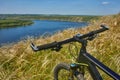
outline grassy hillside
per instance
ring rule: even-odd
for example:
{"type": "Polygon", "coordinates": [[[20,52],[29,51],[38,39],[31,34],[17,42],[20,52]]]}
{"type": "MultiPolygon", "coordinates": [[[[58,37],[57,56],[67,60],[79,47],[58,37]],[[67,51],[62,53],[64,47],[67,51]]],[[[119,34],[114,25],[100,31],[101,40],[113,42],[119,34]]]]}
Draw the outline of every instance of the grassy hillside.
{"type": "MultiPolygon", "coordinates": [[[[89,42],[87,49],[88,51],[89,52],[106,65],[110,67],[111,69],[120,74],[120,35],[120,15],[115,15],[113,16],[109,16],[101,17],[101,19],[97,21],[94,20],[93,23],[95,24],[90,25],[87,27],[86,28],[74,29],[65,30],[54,35],[52,37],[35,39],[29,39],[26,41],[22,41],[12,46],[5,46],[0,48],[0,80],[53,80],[53,72],[54,66],[61,62],[66,62],[70,63],[73,62],[73,58],[74,57],[70,56],[68,48],[69,44],[63,46],[63,47],[60,52],[55,52],[50,50],[42,51],[36,53],[31,50],[30,46],[30,42],[32,41],[36,44],[38,45],[48,43],[50,42],[63,40],[67,38],[69,38],[78,33],[86,33],[92,30],[98,29],[100,24],[103,23],[104,23],[110,26],[110,30],[105,32],[101,34],[93,41],[89,42]]],[[[106,75],[102,73],[102,77],[103,76],[105,80],[113,80],[106,75]]],[[[91,80],[89,74],[86,78],[86,80],[91,80]]],[[[81,45],[77,43],[73,43],[76,44],[78,47],[78,49],[81,45]]]]}

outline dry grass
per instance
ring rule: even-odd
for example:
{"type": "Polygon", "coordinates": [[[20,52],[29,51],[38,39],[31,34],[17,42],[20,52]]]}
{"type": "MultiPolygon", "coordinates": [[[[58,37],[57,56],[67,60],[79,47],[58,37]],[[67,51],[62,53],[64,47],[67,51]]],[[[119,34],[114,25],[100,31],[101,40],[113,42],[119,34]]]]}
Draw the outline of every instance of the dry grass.
{"type": "MultiPolygon", "coordinates": [[[[68,48],[68,45],[64,45],[60,52],[55,52],[50,50],[42,51],[36,53],[31,50],[30,46],[30,42],[33,41],[34,41],[34,43],[39,45],[42,44],[48,43],[50,42],[63,40],[67,38],[69,38],[78,33],[86,33],[92,30],[98,29],[100,27],[98,27],[101,23],[105,23],[110,26],[110,30],[99,35],[100,36],[93,41],[89,42],[87,49],[88,51],[89,52],[106,65],[110,67],[111,69],[120,74],[120,35],[120,15],[114,15],[116,16],[111,16],[103,17],[99,20],[98,21],[94,21],[94,24],[87,27],[86,28],[74,29],[65,30],[56,34],[51,37],[45,38],[46,39],[41,38],[37,39],[29,39],[26,41],[22,41],[12,46],[5,46],[0,48],[0,80],[53,80],[53,72],[54,66],[61,62],[67,62],[69,63],[73,61],[73,57],[70,56],[68,48]]],[[[106,80],[110,80],[110,78],[109,77],[102,73],[102,74],[105,79],[106,80]]],[[[77,43],[76,43],[77,45],[79,44],[77,43]]],[[[87,80],[89,80],[88,78],[87,80]]]]}

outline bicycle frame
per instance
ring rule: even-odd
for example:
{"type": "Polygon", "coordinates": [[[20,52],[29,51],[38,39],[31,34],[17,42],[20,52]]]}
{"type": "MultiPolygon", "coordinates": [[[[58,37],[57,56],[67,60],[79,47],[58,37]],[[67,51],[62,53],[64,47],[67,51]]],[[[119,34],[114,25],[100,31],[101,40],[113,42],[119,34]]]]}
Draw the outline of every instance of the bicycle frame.
{"type": "Polygon", "coordinates": [[[81,47],[79,55],[77,59],[78,64],[79,63],[83,63],[88,65],[88,69],[91,75],[94,80],[103,80],[99,72],[96,67],[96,66],[102,70],[104,72],[114,79],[116,80],[120,80],[120,76],[109,68],[95,58],[88,53],[86,52],[87,40],[83,40],[78,42],[82,43],[82,47],[81,47]]]}

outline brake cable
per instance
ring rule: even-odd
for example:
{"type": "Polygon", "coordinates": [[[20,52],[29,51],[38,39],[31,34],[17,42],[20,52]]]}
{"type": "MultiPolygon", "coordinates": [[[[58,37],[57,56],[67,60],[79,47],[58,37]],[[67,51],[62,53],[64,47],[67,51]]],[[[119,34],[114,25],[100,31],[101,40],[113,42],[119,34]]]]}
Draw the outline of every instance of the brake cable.
{"type": "Polygon", "coordinates": [[[74,49],[76,53],[74,54],[78,55],[78,49],[76,45],[76,43],[75,45],[72,41],[69,45],[68,49],[71,56],[76,60],[77,57],[75,56],[71,49],[72,49],[72,46],[76,47],[74,49]]]}
{"type": "Polygon", "coordinates": [[[87,40],[90,40],[91,41],[95,39],[98,35],[99,34],[94,34],[94,35],[87,38],[87,40]]]}

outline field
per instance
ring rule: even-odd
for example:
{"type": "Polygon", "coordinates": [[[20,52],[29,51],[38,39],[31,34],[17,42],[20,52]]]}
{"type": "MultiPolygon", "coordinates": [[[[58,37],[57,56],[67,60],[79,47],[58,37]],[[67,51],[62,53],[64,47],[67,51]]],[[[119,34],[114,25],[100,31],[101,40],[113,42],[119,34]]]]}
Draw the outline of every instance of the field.
{"type": "MultiPolygon", "coordinates": [[[[31,41],[38,45],[39,45],[56,41],[65,40],[63,39],[69,38],[78,33],[82,33],[83,34],[93,30],[98,29],[100,24],[102,23],[107,24],[110,28],[110,30],[100,34],[96,39],[90,42],[89,43],[87,47],[88,52],[92,54],[94,56],[99,60],[109,67],[117,73],[120,74],[120,35],[120,14],[116,15],[110,16],[106,16],[102,17],[98,20],[92,20],[92,24],[86,27],[87,28],[72,29],[64,30],[63,32],[59,32],[56,34],[50,37],[44,38],[35,39],[31,38],[25,41],[21,41],[11,46],[4,46],[0,48],[0,80],[53,80],[53,72],[55,65],[56,65],[61,62],[65,62],[69,63],[73,62],[74,58],[69,54],[69,52],[68,48],[69,44],[64,45],[60,52],[57,52],[49,50],[37,52],[33,52],[31,48],[30,47],[30,43],[31,41]]],[[[107,80],[114,80],[109,77],[110,76],[105,75],[101,70],[101,73],[104,79],[107,80]]],[[[87,74],[86,80],[91,80],[89,75],[87,74]]],[[[76,44],[79,49],[81,45],[77,43],[73,43],[76,44]]]]}

